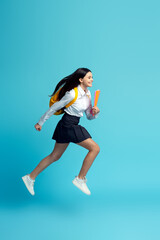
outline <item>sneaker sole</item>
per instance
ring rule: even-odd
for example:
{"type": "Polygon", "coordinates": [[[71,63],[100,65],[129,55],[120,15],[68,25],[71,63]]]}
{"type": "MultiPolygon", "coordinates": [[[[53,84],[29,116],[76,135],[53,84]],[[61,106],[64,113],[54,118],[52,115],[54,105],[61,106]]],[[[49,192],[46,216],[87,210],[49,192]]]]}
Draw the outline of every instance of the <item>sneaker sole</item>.
{"type": "Polygon", "coordinates": [[[87,193],[81,188],[79,186],[76,182],[75,183],[73,179],[72,183],[79,189],[84,193],[87,195],[91,195],[91,193],[87,193]]]}
{"type": "Polygon", "coordinates": [[[31,195],[35,195],[35,193],[32,193],[28,187],[25,181],[25,178],[23,176],[22,179],[27,189],[31,195]]]}

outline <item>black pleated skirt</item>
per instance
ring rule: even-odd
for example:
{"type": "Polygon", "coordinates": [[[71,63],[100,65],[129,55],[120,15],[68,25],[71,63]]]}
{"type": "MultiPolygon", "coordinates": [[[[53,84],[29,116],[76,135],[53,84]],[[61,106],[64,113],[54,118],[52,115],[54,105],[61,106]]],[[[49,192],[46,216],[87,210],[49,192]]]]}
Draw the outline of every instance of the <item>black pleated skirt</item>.
{"type": "Polygon", "coordinates": [[[80,117],[73,116],[66,113],[65,113],[61,119],[58,123],[53,134],[52,139],[56,140],[57,143],[70,143],[68,142],[78,143],[88,138],[92,138],[91,136],[86,129],[82,126],[78,124],[80,120],[80,117]]]}

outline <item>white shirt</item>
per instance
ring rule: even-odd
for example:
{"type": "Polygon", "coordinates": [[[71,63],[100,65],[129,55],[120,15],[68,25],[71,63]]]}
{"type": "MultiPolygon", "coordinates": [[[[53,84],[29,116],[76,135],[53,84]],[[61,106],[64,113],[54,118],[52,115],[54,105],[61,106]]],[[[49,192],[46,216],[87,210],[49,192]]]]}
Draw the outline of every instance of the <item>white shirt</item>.
{"type": "MultiPolygon", "coordinates": [[[[91,99],[91,94],[89,90],[86,92],[84,91],[80,85],[78,85],[78,96],[76,100],[72,105],[67,108],[64,109],[64,111],[70,115],[74,116],[81,117],[83,116],[83,112],[85,112],[86,115],[89,120],[96,119],[99,113],[93,116],[90,112],[92,108],[91,99]]],[[[38,124],[42,126],[46,120],[50,118],[54,113],[64,107],[75,98],[75,93],[74,89],[71,90],[66,92],[64,96],[62,97],[60,101],[58,101],[51,106],[48,110],[40,119],[38,123],[38,124]]]]}

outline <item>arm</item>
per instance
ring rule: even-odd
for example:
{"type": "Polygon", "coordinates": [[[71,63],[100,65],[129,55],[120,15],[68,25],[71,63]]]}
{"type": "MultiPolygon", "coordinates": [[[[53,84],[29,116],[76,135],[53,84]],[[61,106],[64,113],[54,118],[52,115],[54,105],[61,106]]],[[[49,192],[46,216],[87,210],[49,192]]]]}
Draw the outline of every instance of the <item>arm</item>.
{"type": "Polygon", "coordinates": [[[72,91],[67,91],[63,97],[60,101],[58,101],[51,106],[44,114],[40,119],[38,122],[38,123],[41,127],[47,119],[48,120],[54,113],[62,108],[66,105],[71,101],[74,99],[75,95],[74,89],[70,90],[72,91]]]}

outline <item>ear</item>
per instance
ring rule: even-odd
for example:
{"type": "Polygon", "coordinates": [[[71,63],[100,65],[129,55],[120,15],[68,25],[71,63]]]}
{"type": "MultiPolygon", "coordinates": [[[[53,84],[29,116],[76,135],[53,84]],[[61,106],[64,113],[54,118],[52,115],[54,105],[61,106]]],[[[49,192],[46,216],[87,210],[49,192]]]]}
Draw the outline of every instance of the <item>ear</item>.
{"type": "Polygon", "coordinates": [[[83,81],[83,79],[81,78],[79,78],[80,83],[84,82],[83,81]]]}

